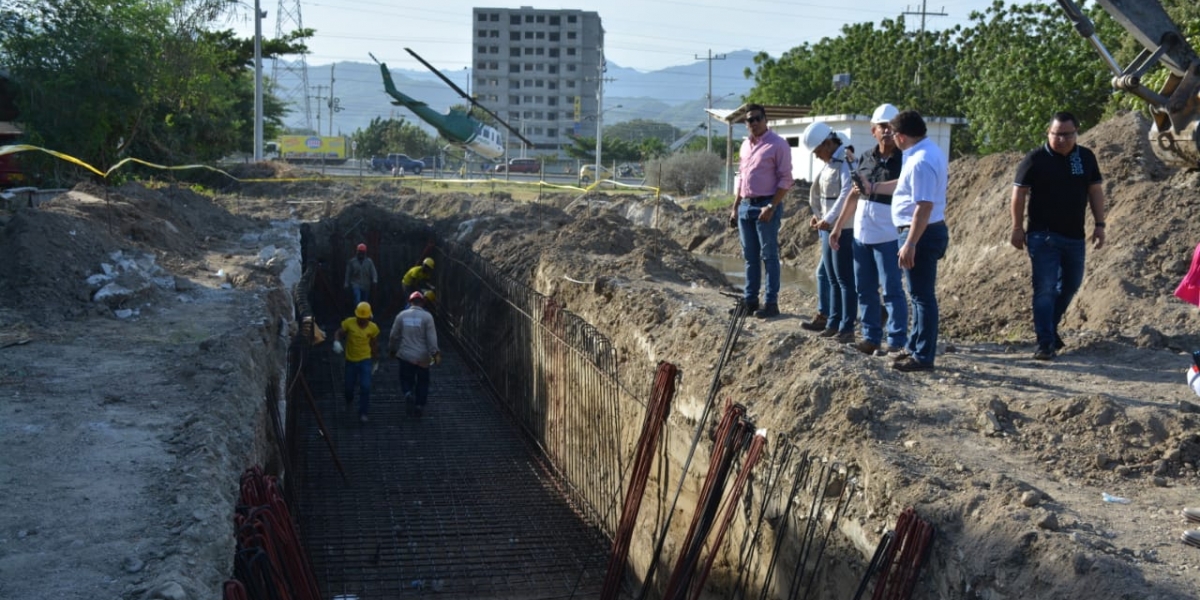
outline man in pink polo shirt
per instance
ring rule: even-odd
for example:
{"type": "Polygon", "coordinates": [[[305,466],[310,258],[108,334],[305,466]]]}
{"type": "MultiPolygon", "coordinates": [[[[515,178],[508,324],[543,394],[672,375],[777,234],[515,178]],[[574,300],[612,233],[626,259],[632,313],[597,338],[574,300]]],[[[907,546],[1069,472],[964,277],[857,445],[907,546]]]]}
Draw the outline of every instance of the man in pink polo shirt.
{"type": "Polygon", "coordinates": [[[767,129],[765,108],[758,104],[747,105],[745,121],[750,133],[743,141],[740,150],[739,181],[736,200],[731,209],[730,221],[737,223],[745,264],[746,279],[743,300],[748,310],[760,319],[778,316],[778,294],[780,287],[780,267],[778,237],[783,211],[783,199],[793,184],[790,148],[784,138],[767,129]],[[764,266],[766,273],[766,279],[764,303],[760,307],[758,297],[764,266]]]}

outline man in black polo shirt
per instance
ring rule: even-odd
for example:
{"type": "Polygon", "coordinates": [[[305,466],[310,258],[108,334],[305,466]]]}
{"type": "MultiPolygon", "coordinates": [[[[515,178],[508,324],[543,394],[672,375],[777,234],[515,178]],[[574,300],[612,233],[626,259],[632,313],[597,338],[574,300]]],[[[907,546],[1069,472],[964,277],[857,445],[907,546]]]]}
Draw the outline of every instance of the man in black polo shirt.
{"type": "Polygon", "coordinates": [[[1057,112],[1047,130],[1048,140],[1044,146],[1029,153],[1018,166],[1011,202],[1012,227],[1011,242],[1016,249],[1028,249],[1032,265],[1034,327],[1037,338],[1036,360],[1051,360],[1063,345],[1057,329],[1060,321],[1083,280],[1086,248],[1085,217],[1089,205],[1094,219],[1094,227],[1091,239],[1096,249],[1102,248],[1105,240],[1105,204],[1101,175],[1095,155],[1088,149],[1077,145],[1078,120],[1069,112],[1057,112]],[[1023,229],[1022,220],[1026,212],[1028,204],[1028,224],[1023,229]]]}

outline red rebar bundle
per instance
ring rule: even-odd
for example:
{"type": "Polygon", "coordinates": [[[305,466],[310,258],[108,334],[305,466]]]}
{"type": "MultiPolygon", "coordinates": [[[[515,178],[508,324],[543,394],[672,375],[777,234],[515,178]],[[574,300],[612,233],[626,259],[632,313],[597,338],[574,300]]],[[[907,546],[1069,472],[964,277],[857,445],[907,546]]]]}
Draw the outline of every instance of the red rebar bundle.
{"type": "Polygon", "coordinates": [[[888,548],[881,565],[872,600],[908,600],[911,596],[922,566],[929,552],[934,532],[933,526],[919,517],[913,508],[909,507],[902,512],[897,521],[894,540],[888,548]]]}
{"type": "Polygon", "coordinates": [[[654,457],[662,429],[670,412],[670,407],[675,391],[675,386],[678,370],[675,365],[664,362],[658,366],[651,397],[638,442],[629,485],[609,561],[601,597],[602,600],[615,600],[621,587],[631,541],[654,457]]]}
{"type": "Polygon", "coordinates": [[[320,593],[308,559],[301,545],[286,503],[274,477],[264,475],[258,465],[244,471],[241,480],[241,490],[235,522],[238,546],[235,561],[235,580],[226,581],[223,587],[224,600],[320,600],[320,593]]]}

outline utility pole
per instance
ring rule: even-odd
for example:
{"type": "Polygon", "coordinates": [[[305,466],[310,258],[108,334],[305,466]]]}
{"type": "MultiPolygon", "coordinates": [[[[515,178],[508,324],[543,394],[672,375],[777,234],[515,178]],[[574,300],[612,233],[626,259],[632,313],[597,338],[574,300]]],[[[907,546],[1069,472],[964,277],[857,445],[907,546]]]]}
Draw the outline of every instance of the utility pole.
{"type": "MultiPolygon", "coordinates": [[[[926,21],[926,16],[949,16],[944,11],[944,6],[941,10],[944,12],[934,13],[927,12],[927,7],[926,0],[922,0],[921,10],[919,12],[907,10],[901,14],[908,15],[921,15],[920,35],[918,39],[922,49],[924,45],[924,38],[923,34],[925,31],[926,21]]],[[[918,60],[917,68],[914,80],[914,86],[920,86],[921,76],[922,61],[918,60]]]]}
{"type": "Polygon", "coordinates": [[[255,0],[254,8],[255,12],[254,64],[255,70],[254,107],[253,156],[254,162],[261,162],[263,158],[264,135],[263,130],[263,92],[261,47],[262,33],[262,19],[266,17],[266,11],[261,11],[259,0],[255,0]]]}
{"type": "Polygon", "coordinates": [[[330,83],[329,87],[330,91],[330,96],[328,101],[329,115],[329,137],[333,135],[333,119],[338,99],[334,97],[334,93],[333,92],[335,79],[334,75],[336,63],[331,63],[330,68],[330,83]]]}
{"type": "MultiPolygon", "coordinates": [[[[707,58],[695,54],[695,60],[707,60],[708,64],[708,90],[706,95],[707,105],[707,109],[712,109],[712,62],[715,60],[726,60],[726,54],[714,55],[709,48],[707,58]]],[[[707,152],[712,153],[712,138],[711,115],[706,111],[707,139],[707,145],[706,143],[707,152]]]]}
{"type": "MultiPolygon", "coordinates": [[[[926,24],[925,22],[926,16],[949,16],[944,12],[932,13],[927,11],[927,4],[926,0],[922,0],[921,10],[919,12],[906,9],[902,14],[907,15],[921,15],[921,21],[920,32],[924,33],[926,24]]],[[[944,11],[944,6],[941,10],[944,11]]]]}
{"type": "Polygon", "coordinates": [[[606,71],[606,60],[603,56],[603,51],[601,47],[600,57],[600,61],[598,69],[599,73],[597,80],[596,146],[595,155],[595,181],[599,181],[601,176],[602,158],[601,159],[602,145],[602,126],[603,104],[603,87],[605,81],[616,81],[612,78],[607,78],[603,75],[606,71]]]}
{"type": "Polygon", "coordinates": [[[320,109],[321,101],[329,98],[321,93],[328,87],[323,85],[318,85],[313,87],[315,87],[318,93],[310,98],[317,100],[317,110],[316,114],[317,122],[316,133],[319,137],[321,128],[321,113],[320,109]]]}

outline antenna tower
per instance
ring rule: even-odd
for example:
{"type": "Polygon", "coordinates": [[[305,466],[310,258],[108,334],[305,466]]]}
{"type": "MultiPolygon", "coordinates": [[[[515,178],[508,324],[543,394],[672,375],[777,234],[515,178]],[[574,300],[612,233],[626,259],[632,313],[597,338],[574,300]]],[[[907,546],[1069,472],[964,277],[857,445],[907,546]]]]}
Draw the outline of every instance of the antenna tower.
{"type": "MultiPolygon", "coordinates": [[[[290,126],[308,131],[314,131],[312,112],[310,99],[306,57],[302,53],[294,60],[288,60],[278,57],[274,59],[271,78],[279,86],[278,90],[279,96],[285,105],[291,105],[290,126]],[[282,78],[286,79],[293,84],[286,87],[282,78]]],[[[301,0],[279,0],[276,16],[276,24],[275,35],[276,39],[282,39],[286,33],[303,29],[301,13],[301,0]]]]}

